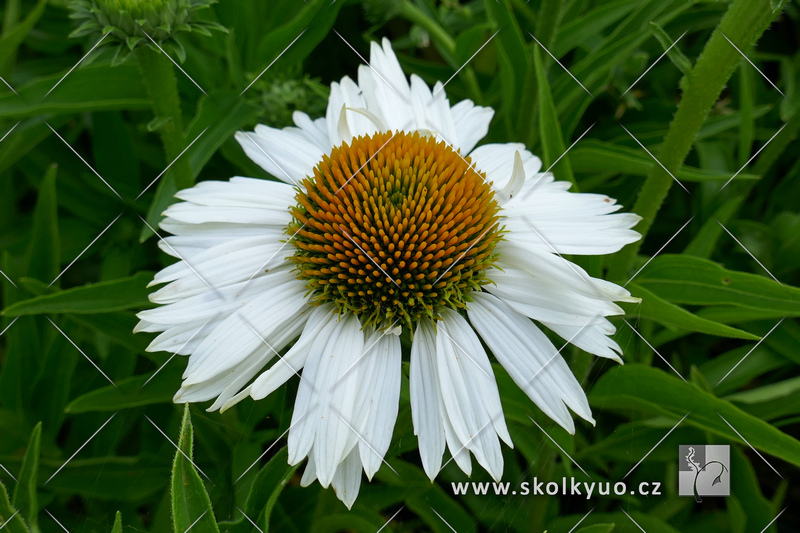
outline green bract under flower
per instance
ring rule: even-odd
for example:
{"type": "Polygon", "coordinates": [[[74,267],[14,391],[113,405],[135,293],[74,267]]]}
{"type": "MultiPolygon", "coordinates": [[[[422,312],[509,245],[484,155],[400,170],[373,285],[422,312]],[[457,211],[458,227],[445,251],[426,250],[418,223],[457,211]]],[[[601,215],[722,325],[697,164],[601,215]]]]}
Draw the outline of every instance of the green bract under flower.
{"type": "Polygon", "coordinates": [[[304,181],[297,196],[298,205],[293,209],[294,220],[287,230],[296,251],[292,258],[311,291],[313,302],[333,302],[341,312],[354,312],[364,325],[385,327],[395,324],[407,324],[411,330],[421,317],[437,319],[443,308],[460,309],[465,307],[471,292],[486,284],[485,271],[495,260],[494,247],[501,238],[497,203],[490,185],[468,160],[441,141],[415,133],[400,132],[358,137],[333,149],[314,170],[314,176],[304,181]]]}
{"type": "Polygon", "coordinates": [[[75,37],[95,34],[97,39],[106,34],[125,46],[117,50],[115,61],[120,62],[135,48],[142,45],[156,47],[155,43],[164,48],[175,52],[182,61],[185,57],[184,47],[175,36],[182,32],[195,32],[209,36],[212,29],[227,31],[223,26],[213,22],[199,20],[196,13],[217,0],[73,0],[70,5],[71,12],[70,17],[77,21],[78,27],[70,36],[75,37]]]}

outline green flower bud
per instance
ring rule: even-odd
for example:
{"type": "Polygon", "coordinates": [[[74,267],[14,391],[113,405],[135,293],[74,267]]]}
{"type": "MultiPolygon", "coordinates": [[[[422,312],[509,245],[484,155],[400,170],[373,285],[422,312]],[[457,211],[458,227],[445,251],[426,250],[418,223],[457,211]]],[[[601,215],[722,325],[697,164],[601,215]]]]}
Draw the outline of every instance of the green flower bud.
{"type": "Polygon", "coordinates": [[[185,51],[177,36],[180,32],[194,32],[204,35],[210,36],[210,30],[228,31],[217,23],[197,19],[197,12],[215,2],[217,0],[73,0],[70,4],[71,18],[77,21],[78,27],[70,36],[75,37],[95,35],[97,39],[104,35],[109,35],[106,40],[118,45],[114,63],[120,63],[138,46],[160,47],[175,53],[182,62],[185,58],[185,51]]]}

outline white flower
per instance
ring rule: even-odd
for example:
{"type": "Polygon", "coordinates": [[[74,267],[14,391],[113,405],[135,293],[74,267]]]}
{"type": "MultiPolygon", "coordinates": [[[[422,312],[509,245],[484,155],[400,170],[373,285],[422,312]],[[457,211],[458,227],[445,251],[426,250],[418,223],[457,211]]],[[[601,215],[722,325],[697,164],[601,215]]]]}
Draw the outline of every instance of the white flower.
{"type": "Polygon", "coordinates": [[[207,181],[176,194],[183,201],[168,208],[161,227],[172,234],[160,242],[161,249],[181,260],[156,274],[153,284],[166,284],[150,296],[160,307],[141,312],[137,331],[162,332],[147,349],[191,355],[176,402],[215,401],[208,410],[225,409],[247,396],[261,400],[297,374],[300,381],[288,438],[290,464],[309,458],[301,483],[332,484],[339,498],[350,508],[359,490],[362,468],[370,479],[380,467],[389,446],[398,411],[402,362],[400,331],[412,338],[409,381],[413,422],[423,466],[431,480],[438,474],[446,446],[463,472],[471,473],[471,455],[497,480],[504,469],[499,439],[512,446],[489,358],[479,339],[541,410],[570,432],[576,430],[569,409],[593,424],[586,395],[554,345],[531,319],[589,353],[619,361],[620,347],[609,337],[616,329],[605,317],[623,313],[613,301],[635,301],[624,288],[593,277],[558,254],[609,254],[638,239],[636,214],[614,213],[621,207],[605,195],[568,193],[569,184],[540,172],[542,162],[521,144],[489,144],[474,148],[487,131],[494,112],[465,100],[451,107],[440,82],[431,91],[417,75],[408,82],[387,40],[372,44],[370,66],[360,66],[357,83],[347,77],[332,85],[326,117],[313,120],[300,111],[293,115],[296,126],[280,130],[265,126],[235,136],[249,157],[282,182],[236,177],[227,182],[207,181]]]}

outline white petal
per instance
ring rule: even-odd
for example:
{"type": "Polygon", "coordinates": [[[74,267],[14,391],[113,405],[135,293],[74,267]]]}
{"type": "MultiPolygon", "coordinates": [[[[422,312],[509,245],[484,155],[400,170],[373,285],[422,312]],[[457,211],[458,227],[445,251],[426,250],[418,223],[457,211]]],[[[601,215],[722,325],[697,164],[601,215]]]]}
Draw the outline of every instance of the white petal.
{"type": "Polygon", "coordinates": [[[570,185],[563,182],[534,181],[538,178],[529,176],[528,181],[520,194],[504,205],[501,211],[510,239],[526,247],[535,246],[545,250],[568,254],[589,255],[599,255],[616,252],[624,246],[639,239],[640,235],[631,229],[642,218],[632,213],[613,213],[621,208],[614,200],[604,195],[583,193],[570,193],[564,189],[570,185]]]}
{"type": "Polygon", "coordinates": [[[467,154],[471,152],[475,146],[488,132],[489,126],[494,114],[494,110],[488,107],[475,106],[471,100],[463,100],[451,107],[451,114],[455,122],[454,124],[455,130],[458,134],[458,139],[459,143],[457,147],[461,149],[461,154],[467,154]]]}
{"type": "Polygon", "coordinates": [[[369,480],[377,472],[391,443],[391,439],[398,413],[401,377],[402,351],[399,336],[382,332],[374,332],[366,342],[367,351],[357,361],[350,371],[359,370],[359,382],[356,401],[354,408],[356,426],[360,436],[358,446],[365,473],[369,480]]]}
{"type": "Polygon", "coordinates": [[[445,428],[441,413],[443,402],[436,360],[435,330],[431,321],[420,320],[415,333],[411,349],[409,377],[410,397],[414,434],[418,436],[420,457],[426,474],[432,481],[438,474],[442,465],[442,457],[445,447],[445,428]]]}
{"type": "Polygon", "coordinates": [[[358,70],[359,86],[362,90],[367,109],[382,119],[383,124],[392,130],[410,130],[414,125],[411,107],[411,93],[409,85],[388,40],[384,39],[382,48],[377,42],[371,43],[370,66],[361,65],[358,70]]]}
{"type": "Polygon", "coordinates": [[[305,178],[313,174],[313,169],[321,160],[325,152],[320,147],[305,139],[303,135],[290,129],[281,130],[262,125],[257,125],[254,133],[236,132],[235,137],[242,147],[248,157],[276,178],[296,186],[305,178]]]}
{"type": "Polygon", "coordinates": [[[574,424],[564,405],[568,406],[580,416],[594,424],[585,394],[564,360],[546,336],[528,319],[517,313],[502,301],[488,294],[475,292],[468,313],[470,320],[497,359],[506,369],[512,378],[541,409],[569,432],[574,434],[574,424]]]}
{"type": "Polygon", "coordinates": [[[288,438],[288,462],[292,465],[296,464],[308,455],[312,448],[318,424],[318,412],[322,401],[314,384],[317,372],[327,344],[336,342],[340,332],[338,314],[332,310],[325,315],[326,322],[320,333],[314,338],[305,364],[296,396],[288,438]]]}
{"type": "Polygon", "coordinates": [[[338,466],[336,472],[331,482],[338,498],[350,509],[355,501],[359,491],[361,482],[361,461],[359,457],[359,448],[354,448],[338,466]]]}
{"type": "Polygon", "coordinates": [[[622,309],[612,302],[584,296],[570,287],[544,278],[535,276],[509,265],[501,265],[498,260],[497,269],[492,269],[490,278],[497,285],[487,285],[486,290],[504,300],[517,311],[531,318],[569,325],[581,325],[601,322],[603,316],[622,314],[622,309]]]}
{"type": "MultiPolygon", "coordinates": [[[[475,371],[481,372],[480,355],[465,352],[466,348],[456,344],[455,338],[462,329],[455,326],[456,321],[464,319],[454,311],[446,309],[441,312],[443,320],[437,324],[438,328],[436,339],[438,369],[446,411],[456,437],[475,455],[476,459],[490,474],[494,479],[499,480],[503,470],[503,458],[499,442],[493,424],[493,418],[503,418],[502,408],[498,412],[488,413],[482,398],[476,397],[485,393],[492,386],[496,387],[491,376],[492,385],[477,385],[482,380],[473,378],[475,371]]],[[[484,376],[483,380],[489,380],[490,376],[484,376]]]]}
{"type": "Polygon", "coordinates": [[[498,191],[505,187],[513,174],[516,151],[520,153],[525,173],[529,179],[538,173],[542,165],[541,160],[526,149],[523,143],[506,143],[504,144],[486,144],[475,149],[469,155],[478,170],[486,173],[487,180],[493,183],[493,188],[498,191]]]}
{"type": "Polygon", "coordinates": [[[303,367],[310,352],[311,347],[314,342],[321,334],[324,328],[335,319],[337,315],[335,310],[331,304],[326,304],[314,307],[299,339],[286,354],[255,380],[251,387],[251,395],[256,401],[264,398],[276,390],[292,377],[298,374],[303,367]]]}
{"type": "Polygon", "coordinates": [[[293,121],[299,129],[305,139],[319,147],[323,152],[327,153],[331,151],[333,145],[329,136],[327,126],[327,121],[325,117],[319,118],[313,121],[306,113],[299,111],[294,111],[292,115],[293,121]]]}
{"type": "MultiPolygon", "coordinates": [[[[257,277],[275,275],[285,275],[293,268],[282,253],[288,254],[283,243],[275,242],[247,247],[247,241],[243,239],[232,243],[225,254],[220,253],[217,247],[198,255],[187,261],[180,261],[158,273],[152,284],[171,282],[167,285],[149,295],[149,299],[155,303],[171,303],[209,291],[216,291],[257,277]]],[[[304,283],[294,278],[300,284],[304,283]]]]}
{"type": "Polygon", "coordinates": [[[513,238],[500,241],[495,249],[500,258],[501,264],[527,272],[533,275],[562,285],[587,297],[602,300],[615,301],[638,302],[639,298],[632,297],[626,289],[610,282],[589,276],[587,272],[575,263],[539,248],[525,247],[516,242],[513,238]]]}
{"type": "Polygon", "coordinates": [[[356,394],[359,387],[359,368],[351,368],[364,351],[364,337],[359,320],[354,314],[347,314],[342,317],[339,327],[341,331],[336,343],[329,343],[322,355],[314,384],[317,389],[316,393],[321,401],[319,426],[314,443],[314,449],[318,478],[322,486],[327,486],[335,474],[337,465],[347,456],[358,441],[353,425],[358,423],[354,411],[356,394]]]}
{"type": "Polygon", "coordinates": [[[435,97],[424,81],[418,75],[411,75],[411,91],[412,107],[416,124],[416,129],[432,131],[449,145],[457,149],[458,145],[458,137],[450,107],[444,91],[440,82],[435,88],[435,97]]]}
{"type": "Polygon", "coordinates": [[[498,203],[502,205],[514,198],[522,189],[526,179],[526,176],[522,159],[519,151],[516,151],[514,157],[514,164],[511,177],[503,188],[497,191],[496,195],[498,199],[498,203]]]}
{"type": "Polygon", "coordinates": [[[294,204],[295,190],[291,185],[281,182],[243,177],[234,177],[227,181],[203,181],[190,188],[181,190],[176,193],[175,197],[197,205],[216,207],[237,207],[274,210],[276,207],[288,213],[290,206],[294,204]]]}
{"type": "Polygon", "coordinates": [[[191,357],[186,373],[184,385],[203,382],[230,369],[241,361],[245,356],[264,344],[264,339],[268,344],[272,336],[277,333],[289,316],[302,312],[309,313],[305,286],[300,280],[276,277],[276,284],[268,288],[258,297],[239,309],[225,320],[206,337],[191,357]]]}
{"type": "Polygon", "coordinates": [[[459,314],[455,312],[449,312],[446,321],[446,329],[457,349],[467,383],[477,401],[482,402],[487,413],[490,417],[495,431],[502,440],[513,448],[513,443],[507,429],[496,381],[490,361],[476,333],[465,319],[459,314]]]}
{"type": "Polygon", "coordinates": [[[300,482],[301,487],[306,487],[310,485],[317,479],[316,470],[316,466],[314,462],[314,454],[310,453],[308,456],[308,461],[300,482]]]}
{"type": "Polygon", "coordinates": [[[619,346],[610,336],[616,332],[616,327],[607,320],[603,320],[598,324],[589,325],[585,327],[552,323],[545,321],[540,322],[549,328],[570,343],[592,354],[611,359],[622,364],[622,350],[619,346]]]}
{"type": "Polygon", "coordinates": [[[246,385],[292,340],[300,334],[308,318],[307,313],[302,312],[295,315],[289,315],[287,320],[283,323],[274,336],[270,337],[269,341],[270,345],[262,357],[258,358],[254,357],[243,363],[230,373],[239,375],[220,393],[215,402],[206,410],[210,412],[221,409],[224,405],[226,410],[246,396],[239,394],[246,385]],[[230,402],[234,397],[238,398],[236,402],[230,402]]]}

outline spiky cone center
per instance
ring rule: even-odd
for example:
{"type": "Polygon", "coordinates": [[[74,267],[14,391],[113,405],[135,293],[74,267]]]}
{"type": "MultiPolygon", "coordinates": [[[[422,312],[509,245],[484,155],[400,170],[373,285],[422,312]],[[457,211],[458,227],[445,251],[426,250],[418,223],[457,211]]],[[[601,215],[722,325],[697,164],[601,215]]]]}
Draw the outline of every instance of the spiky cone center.
{"type": "Polygon", "coordinates": [[[448,147],[445,143],[419,133],[387,132],[356,138],[333,149],[300,185],[287,234],[295,250],[291,259],[296,265],[299,278],[305,279],[314,303],[333,302],[341,312],[355,312],[363,326],[372,325],[381,328],[404,325],[411,328],[421,316],[438,320],[442,308],[464,309],[469,301],[469,293],[490,282],[486,277],[486,269],[495,262],[494,248],[502,236],[494,193],[484,174],[476,170],[470,160],[448,147]]]}

